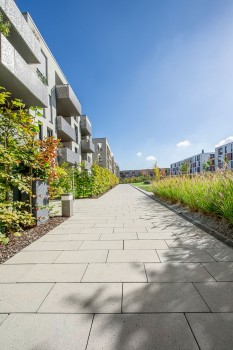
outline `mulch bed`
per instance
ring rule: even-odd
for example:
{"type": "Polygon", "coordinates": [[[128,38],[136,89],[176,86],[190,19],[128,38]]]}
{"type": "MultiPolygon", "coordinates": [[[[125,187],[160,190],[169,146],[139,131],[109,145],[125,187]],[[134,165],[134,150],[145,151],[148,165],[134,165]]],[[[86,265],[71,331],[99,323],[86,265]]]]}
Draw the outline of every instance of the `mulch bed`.
{"type": "Polygon", "coordinates": [[[8,244],[6,245],[0,244],[0,263],[4,262],[13,256],[21,250],[47,233],[57,226],[59,225],[67,219],[66,217],[60,217],[56,216],[58,217],[53,217],[49,219],[46,223],[42,225],[36,226],[30,229],[24,231],[20,237],[16,237],[12,235],[9,236],[10,240],[8,244]]]}

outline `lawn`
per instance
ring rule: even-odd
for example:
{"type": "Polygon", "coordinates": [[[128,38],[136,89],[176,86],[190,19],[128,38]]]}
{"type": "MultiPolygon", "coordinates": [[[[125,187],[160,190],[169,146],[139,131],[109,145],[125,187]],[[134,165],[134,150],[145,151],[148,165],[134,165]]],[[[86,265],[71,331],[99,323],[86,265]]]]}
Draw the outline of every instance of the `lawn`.
{"type": "Polygon", "coordinates": [[[150,184],[144,184],[144,182],[140,182],[136,183],[131,183],[131,185],[135,186],[148,192],[152,192],[152,185],[150,184]]]}

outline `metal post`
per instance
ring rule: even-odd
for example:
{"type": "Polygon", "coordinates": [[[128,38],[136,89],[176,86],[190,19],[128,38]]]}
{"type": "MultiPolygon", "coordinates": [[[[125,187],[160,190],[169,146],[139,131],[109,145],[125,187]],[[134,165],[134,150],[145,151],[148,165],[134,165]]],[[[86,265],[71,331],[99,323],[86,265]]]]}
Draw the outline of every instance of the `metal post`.
{"type": "Polygon", "coordinates": [[[73,216],[73,195],[71,194],[64,194],[61,196],[62,210],[62,216],[65,217],[69,217],[73,216]]]}

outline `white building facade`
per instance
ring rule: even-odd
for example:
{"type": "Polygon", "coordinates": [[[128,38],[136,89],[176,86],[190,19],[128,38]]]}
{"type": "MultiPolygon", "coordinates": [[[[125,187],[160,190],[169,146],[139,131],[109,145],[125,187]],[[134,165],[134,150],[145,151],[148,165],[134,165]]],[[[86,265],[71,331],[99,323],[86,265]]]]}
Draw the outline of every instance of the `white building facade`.
{"type": "Polygon", "coordinates": [[[215,171],[215,153],[213,152],[204,152],[204,150],[202,150],[202,152],[198,154],[182,160],[171,164],[170,167],[170,174],[173,175],[178,175],[182,173],[182,166],[185,162],[187,169],[186,173],[192,174],[201,173],[206,169],[203,168],[203,164],[209,164],[209,170],[211,171],[215,171]]]}
{"type": "Polygon", "coordinates": [[[215,164],[216,170],[224,168],[229,168],[227,169],[233,170],[233,142],[231,142],[226,144],[215,148],[215,164]]]}

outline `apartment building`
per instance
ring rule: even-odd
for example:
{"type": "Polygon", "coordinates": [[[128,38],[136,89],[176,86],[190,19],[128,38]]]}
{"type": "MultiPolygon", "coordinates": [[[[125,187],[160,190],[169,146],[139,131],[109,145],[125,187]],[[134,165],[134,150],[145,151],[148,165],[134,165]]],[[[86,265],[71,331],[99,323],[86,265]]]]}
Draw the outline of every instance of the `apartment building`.
{"type": "Polygon", "coordinates": [[[81,162],[81,160],[85,161],[86,167],[89,170],[92,164],[92,155],[94,152],[94,146],[92,142],[92,131],[91,124],[87,116],[82,114],[81,105],[75,93],[63,73],[29,14],[25,13],[22,14],[13,0],[0,0],[0,11],[3,15],[5,20],[9,21],[11,25],[9,38],[0,33],[0,86],[2,86],[12,93],[12,97],[22,99],[28,107],[35,106],[42,108],[43,117],[37,117],[41,124],[40,127],[39,138],[54,136],[60,138],[62,147],[59,149],[58,158],[60,164],[65,162],[74,165],[81,162]]]}
{"type": "Polygon", "coordinates": [[[119,166],[115,161],[114,157],[107,139],[105,138],[93,138],[93,142],[95,147],[95,152],[93,155],[93,162],[95,162],[99,165],[110,170],[110,171],[118,176],[119,176],[119,166]]]}
{"type": "Polygon", "coordinates": [[[185,159],[171,164],[170,169],[170,174],[173,175],[178,175],[182,173],[182,166],[184,163],[187,164],[187,169],[186,173],[194,174],[203,172],[204,169],[202,165],[208,162],[210,165],[210,171],[215,171],[215,153],[213,152],[204,152],[204,150],[202,150],[202,152],[198,154],[185,159]]]}
{"type": "Polygon", "coordinates": [[[154,177],[154,169],[141,169],[139,170],[124,170],[120,171],[120,178],[129,178],[134,177],[145,176],[154,177]]]}
{"type": "Polygon", "coordinates": [[[219,169],[224,168],[225,166],[229,169],[233,170],[233,142],[231,142],[226,144],[215,148],[215,164],[216,170],[219,169]]]}

